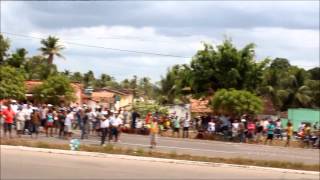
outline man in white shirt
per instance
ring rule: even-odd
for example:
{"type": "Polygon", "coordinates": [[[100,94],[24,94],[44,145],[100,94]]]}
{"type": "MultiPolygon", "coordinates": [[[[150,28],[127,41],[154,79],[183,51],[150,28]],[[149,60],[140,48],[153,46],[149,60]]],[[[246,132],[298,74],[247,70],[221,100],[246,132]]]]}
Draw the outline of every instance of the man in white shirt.
{"type": "Polygon", "coordinates": [[[188,138],[189,136],[189,132],[190,122],[190,118],[188,113],[187,112],[184,120],[183,123],[183,138],[188,138]]]}
{"type": "Polygon", "coordinates": [[[65,126],[65,134],[68,135],[68,138],[71,138],[72,130],[72,122],[74,119],[74,115],[72,111],[68,110],[67,112],[67,116],[66,116],[64,124],[65,126]]]}
{"type": "Polygon", "coordinates": [[[114,135],[115,139],[114,142],[118,142],[118,140],[121,124],[122,126],[122,121],[120,117],[119,119],[119,114],[116,114],[114,117],[112,112],[111,114],[110,112],[110,122],[111,132],[109,137],[109,141],[111,140],[114,135]]]}
{"type": "MultiPolygon", "coordinates": [[[[102,136],[101,137],[101,146],[105,146],[105,140],[108,134],[110,125],[110,120],[109,116],[111,115],[107,115],[107,118],[105,118],[101,119],[101,123],[100,124],[102,136]]],[[[110,141],[110,140],[111,139],[107,140],[110,141]]]]}

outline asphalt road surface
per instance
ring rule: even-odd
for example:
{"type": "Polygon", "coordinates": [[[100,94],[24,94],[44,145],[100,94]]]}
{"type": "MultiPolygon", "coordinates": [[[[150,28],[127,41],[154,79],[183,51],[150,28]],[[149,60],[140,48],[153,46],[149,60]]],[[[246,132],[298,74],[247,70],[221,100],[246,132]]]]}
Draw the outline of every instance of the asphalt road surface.
{"type": "Polygon", "coordinates": [[[252,169],[237,167],[219,167],[185,164],[179,164],[163,162],[157,162],[128,159],[122,159],[115,157],[107,157],[109,158],[58,154],[51,153],[26,151],[11,149],[1,149],[1,180],[8,179],[172,179],[170,180],[179,179],[318,179],[318,175],[306,174],[286,173],[272,170],[252,169]]]}
{"type": "MultiPolygon", "coordinates": [[[[158,145],[156,150],[166,152],[175,152],[179,154],[185,154],[214,157],[235,158],[241,157],[240,158],[258,159],[265,160],[275,160],[293,162],[303,163],[308,164],[319,164],[320,154],[318,149],[289,148],[283,147],[265,145],[261,145],[233,143],[224,142],[216,141],[202,140],[190,139],[174,138],[166,137],[158,137],[158,145]]],[[[141,148],[148,149],[149,145],[149,136],[126,134],[122,133],[120,139],[121,141],[115,144],[122,146],[135,148],[139,147],[141,148]]],[[[89,139],[81,140],[81,144],[86,144],[99,145],[100,141],[98,137],[94,137],[90,136],[89,139]]],[[[57,143],[68,143],[68,141],[59,139],[55,137],[47,138],[42,135],[39,139],[57,143]]],[[[75,135],[76,139],[80,136],[75,135]]],[[[30,138],[26,135],[27,139],[30,138]]]]}

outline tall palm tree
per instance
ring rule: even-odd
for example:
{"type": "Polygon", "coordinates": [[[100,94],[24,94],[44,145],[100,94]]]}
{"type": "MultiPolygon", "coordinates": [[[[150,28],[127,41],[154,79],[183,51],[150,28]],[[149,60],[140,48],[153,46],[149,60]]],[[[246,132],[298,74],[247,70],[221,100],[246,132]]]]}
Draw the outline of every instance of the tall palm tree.
{"type": "Polygon", "coordinates": [[[42,39],[41,42],[42,46],[39,50],[41,51],[43,55],[48,56],[48,64],[53,64],[54,55],[55,56],[62,58],[65,58],[60,53],[64,48],[64,46],[60,45],[59,44],[59,38],[57,38],[53,36],[50,36],[46,39],[42,39]]]}

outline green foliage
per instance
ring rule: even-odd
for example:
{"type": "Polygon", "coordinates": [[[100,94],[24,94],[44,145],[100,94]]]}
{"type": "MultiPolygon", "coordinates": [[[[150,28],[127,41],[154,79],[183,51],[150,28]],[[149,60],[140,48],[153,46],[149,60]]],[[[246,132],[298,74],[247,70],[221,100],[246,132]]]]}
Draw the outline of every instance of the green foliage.
{"type": "Polygon", "coordinates": [[[50,36],[46,39],[41,40],[42,47],[39,49],[42,53],[44,56],[48,56],[48,64],[53,64],[53,62],[54,56],[61,57],[59,58],[64,58],[60,52],[65,48],[61,45],[59,45],[59,38],[52,36],[50,36]]]}
{"type": "Polygon", "coordinates": [[[26,74],[26,78],[30,80],[34,80],[35,79],[40,80],[44,80],[51,76],[58,74],[57,68],[56,65],[52,64],[48,64],[47,59],[41,56],[33,56],[27,60],[24,66],[24,67],[26,74]]]}
{"type": "Polygon", "coordinates": [[[228,90],[224,89],[219,89],[214,95],[211,101],[211,105],[214,110],[221,113],[231,115],[241,115],[245,113],[250,114],[257,114],[261,112],[263,107],[262,101],[259,97],[254,94],[244,90],[238,90],[232,89],[228,90]]]}
{"type": "Polygon", "coordinates": [[[317,67],[313,68],[309,70],[308,71],[310,75],[312,80],[320,80],[320,67],[317,67]]]}
{"type": "Polygon", "coordinates": [[[0,64],[4,64],[3,63],[8,55],[8,51],[7,53],[8,49],[9,51],[10,45],[9,39],[5,38],[0,32],[0,64]]]}
{"type": "Polygon", "coordinates": [[[68,103],[74,100],[75,100],[73,87],[72,87],[68,78],[62,75],[53,75],[55,76],[51,76],[40,85],[35,88],[34,90],[36,99],[41,102],[54,104],[58,104],[62,101],[68,103]]]}
{"type": "Polygon", "coordinates": [[[220,45],[215,48],[208,44],[204,44],[204,50],[200,50],[193,58],[190,66],[191,68],[191,88],[195,94],[206,95],[211,94],[215,90],[222,88],[228,88],[243,89],[253,91],[258,87],[262,79],[263,71],[265,67],[269,61],[265,60],[259,63],[255,62],[255,50],[254,52],[255,44],[248,44],[243,48],[239,50],[233,45],[231,40],[226,40],[220,45]]]}
{"type": "Polygon", "coordinates": [[[134,109],[143,117],[145,117],[146,116],[148,112],[153,112],[151,113],[158,112],[161,114],[168,114],[168,110],[167,108],[155,103],[141,102],[135,102],[133,106],[134,109]]]}
{"type": "Polygon", "coordinates": [[[277,58],[272,61],[271,65],[266,69],[264,73],[264,77],[261,85],[258,90],[259,94],[269,97],[273,103],[277,110],[281,111],[286,110],[289,108],[293,108],[306,107],[304,108],[313,107],[319,107],[317,102],[313,99],[318,96],[317,93],[317,87],[313,84],[317,81],[309,81],[309,74],[303,69],[299,68],[295,66],[291,66],[287,59],[277,58]]]}
{"type": "Polygon", "coordinates": [[[11,57],[10,57],[5,61],[6,63],[7,64],[13,67],[18,68],[23,67],[24,63],[25,65],[26,60],[26,56],[28,52],[23,48],[19,48],[21,49],[17,49],[16,52],[11,55],[11,57]]]}
{"type": "Polygon", "coordinates": [[[9,99],[9,98],[21,100],[21,99],[25,99],[25,94],[24,75],[20,70],[9,66],[5,66],[1,65],[0,68],[0,99],[9,99]]]}

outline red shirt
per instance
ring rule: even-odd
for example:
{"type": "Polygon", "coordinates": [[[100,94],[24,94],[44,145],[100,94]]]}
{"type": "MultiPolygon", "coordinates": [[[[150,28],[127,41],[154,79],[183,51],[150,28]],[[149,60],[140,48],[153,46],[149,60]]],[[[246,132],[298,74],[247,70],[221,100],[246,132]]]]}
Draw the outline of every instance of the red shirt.
{"type": "Polygon", "coordinates": [[[10,109],[7,109],[3,110],[1,114],[5,116],[5,123],[13,123],[14,116],[15,114],[13,110],[12,109],[8,110],[10,109]]]}
{"type": "Polygon", "coordinates": [[[250,132],[254,132],[255,128],[255,124],[253,123],[249,123],[247,128],[248,128],[249,133],[250,132]]]}

